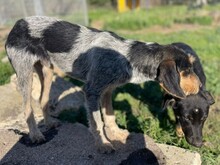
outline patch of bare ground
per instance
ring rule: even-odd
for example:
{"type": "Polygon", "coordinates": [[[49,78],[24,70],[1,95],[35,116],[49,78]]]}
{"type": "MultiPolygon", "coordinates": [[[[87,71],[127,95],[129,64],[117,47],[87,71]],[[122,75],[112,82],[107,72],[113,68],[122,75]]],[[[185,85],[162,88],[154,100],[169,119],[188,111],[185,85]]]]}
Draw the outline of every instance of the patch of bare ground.
{"type": "MultiPolygon", "coordinates": [[[[168,27],[163,27],[158,25],[147,28],[142,29],[140,30],[132,31],[132,35],[133,34],[139,34],[154,33],[168,34],[170,33],[182,31],[186,30],[189,31],[195,31],[199,29],[206,28],[206,29],[209,28],[214,28],[211,26],[204,26],[193,24],[173,24],[172,26],[168,27]]],[[[129,30],[120,30],[118,31],[122,34],[126,34],[131,33],[131,31],[129,30]]]]}

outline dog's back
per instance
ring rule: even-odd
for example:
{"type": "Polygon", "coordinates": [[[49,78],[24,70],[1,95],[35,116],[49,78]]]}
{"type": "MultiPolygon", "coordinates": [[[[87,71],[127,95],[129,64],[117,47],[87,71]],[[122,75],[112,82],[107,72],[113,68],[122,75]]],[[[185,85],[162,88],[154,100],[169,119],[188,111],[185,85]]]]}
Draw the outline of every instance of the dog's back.
{"type": "MultiPolygon", "coordinates": [[[[111,32],[101,31],[94,29],[71,23],[53,18],[48,17],[34,16],[19,20],[15,25],[11,31],[6,42],[6,50],[9,58],[12,64],[16,71],[22,68],[19,66],[21,62],[30,64],[29,68],[33,65],[38,61],[40,61],[42,65],[49,66],[52,64],[59,68],[66,73],[70,73],[70,76],[77,78],[83,81],[85,81],[87,70],[81,70],[83,64],[83,68],[90,68],[92,60],[98,59],[100,57],[96,57],[101,52],[103,54],[118,54],[117,57],[119,60],[114,61],[119,61],[123,59],[127,61],[124,56],[128,54],[129,48],[129,44],[133,41],[125,40],[122,38],[111,32]],[[118,46],[122,49],[117,49],[118,46]],[[78,58],[80,55],[80,59],[78,58]]],[[[115,58],[116,56],[112,56],[110,57],[115,58]]],[[[106,55],[101,58],[107,57],[106,55]]]]}

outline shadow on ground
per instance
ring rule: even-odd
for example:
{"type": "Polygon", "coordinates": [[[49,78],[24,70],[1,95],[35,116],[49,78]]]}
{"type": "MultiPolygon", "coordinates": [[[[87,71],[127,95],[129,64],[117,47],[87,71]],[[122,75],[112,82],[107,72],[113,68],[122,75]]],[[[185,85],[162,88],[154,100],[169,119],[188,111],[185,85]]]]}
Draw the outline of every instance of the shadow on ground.
{"type": "MultiPolygon", "coordinates": [[[[113,103],[114,109],[116,109],[126,114],[126,124],[127,122],[126,128],[131,132],[139,132],[143,133],[142,127],[140,122],[137,117],[133,114],[132,109],[139,109],[135,111],[144,111],[143,114],[152,116],[154,118],[158,119],[160,128],[164,130],[165,131],[170,131],[170,126],[175,127],[175,120],[171,119],[169,115],[167,110],[162,110],[162,106],[163,98],[164,94],[161,88],[158,84],[158,83],[151,81],[153,82],[147,82],[141,85],[131,84],[127,84],[124,86],[116,89],[114,94],[113,97],[113,103]],[[126,99],[120,100],[122,101],[117,101],[116,99],[119,94],[128,94],[132,97],[131,98],[130,100],[126,99]],[[138,107],[134,107],[131,102],[135,100],[139,101],[138,102],[138,107]]],[[[123,125],[122,128],[124,128],[123,125]]]]}
{"type": "Polygon", "coordinates": [[[112,142],[116,149],[115,153],[107,154],[99,154],[96,149],[93,137],[86,127],[82,125],[77,123],[73,124],[69,123],[63,123],[62,126],[48,132],[45,132],[46,138],[48,141],[45,143],[37,145],[30,144],[26,134],[14,131],[2,130],[0,132],[6,136],[4,140],[5,146],[6,147],[11,144],[13,144],[6,154],[2,158],[0,164],[29,164],[33,165],[42,164],[51,164],[55,165],[62,164],[78,164],[83,165],[89,164],[100,165],[104,164],[108,165],[116,165],[121,163],[122,165],[129,164],[152,164],[156,165],[161,164],[166,161],[161,151],[155,143],[148,137],[141,134],[131,134],[127,140],[125,144],[118,141],[114,141],[112,142]],[[7,139],[7,136],[16,136],[16,140],[7,139]],[[145,148],[147,145],[148,149],[145,148]],[[20,141],[15,141],[18,139],[20,141]]]}
{"type": "MultiPolygon", "coordinates": [[[[15,126],[18,121],[14,122],[10,130],[4,129],[0,129],[0,164],[25,164],[29,165],[46,164],[54,164],[52,165],[61,164],[78,164],[82,165],[91,164],[97,165],[102,164],[110,165],[123,164],[121,165],[130,164],[154,164],[156,165],[165,163],[165,157],[160,149],[151,138],[140,133],[131,133],[125,143],[118,141],[113,141],[112,143],[116,150],[114,153],[108,154],[98,154],[93,137],[86,126],[76,123],[70,123],[67,121],[74,122],[81,122],[86,125],[87,123],[85,109],[80,106],[78,111],[75,112],[71,111],[63,111],[59,117],[62,121],[62,125],[58,128],[47,131],[43,125],[42,117],[38,122],[38,126],[46,137],[46,142],[39,144],[32,144],[29,139],[28,134],[20,130],[19,126],[15,126]],[[73,116],[74,120],[71,119],[73,116]]],[[[56,78],[53,84],[50,97],[58,97],[60,98],[54,98],[57,106],[60,108],[73,105],[73,101],[70,100],[76,98],[71,92],[61,97],[59,96],[62,95],[64,90],[69,90],[71,86],[56,86],[56,84],[63,84],[59,78],[56,78]],[[66,102],[65,99],[69,100],[70,103],[66,102]],[[59,90],[55,91],[56,87],[59,90]]],[[[79,91],[75,91],[77,95],[81,92],[79,91]]],[[[22,121],[24,118],[20,118],[22,121]]],[[[60,114],[61,109],[59,109],[60,114]]]]}

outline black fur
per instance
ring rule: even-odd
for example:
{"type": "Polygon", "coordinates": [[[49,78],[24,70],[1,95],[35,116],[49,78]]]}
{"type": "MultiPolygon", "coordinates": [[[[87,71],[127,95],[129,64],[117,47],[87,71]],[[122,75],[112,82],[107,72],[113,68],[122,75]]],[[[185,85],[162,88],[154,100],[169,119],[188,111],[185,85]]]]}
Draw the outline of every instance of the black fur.
{"type": "Polygon", "coordinates": [[[173,45],[160,45],[156,43],[152,44],[147,44],[142,42],[136,41],[131,46],[130,51],[128,54],[131,65],[138,69],[138,71],[151,79],[157,79],[165,89],[167,91],[172,95],[179,98],[185,98],[185,94],[182,90],[180,86],[177,84],[180,84],[180,80],[179,73],[184,70],[184,74],[188,69],[189,71],[188,75],[189,74],[194,74],[193,70],[189,68],[192,68],[192,64],[189,62],[189,58],[182,49],[180,49],[173,45]],[[148,58],[145,57],[148,56],[148,58]],[[169,77],[166,76],[169,75],[169,77]]]}
{"type": "Polygon", "coordinates": [[[160,45],[156,43],[147,45],[143,42],[135,41],[132,45],[128,54],[131,63],[134,67],[138,68],[139,71],[145,74],[151,78],[155,78],[155,75],[157,75],[158,70],[157,70],[161,62],[165,60],[171,60],[175,61],[178,71],[179,72],[183,70],[186,70],[186,68],[191,68],[191,64],[188,62],[188,58],[185,53],[181,50],[172,45],[160,45]],[[146,56],[150,56],[147,59],[146,56]]]}
{"type": "Polygon", "coordinates": [[[140,149],[131,153],[126,160],[124,160],[118,165],[159,165],[159,163],[156,156],[155,155],[152,151],[146,148],[142,149],[140,149]]]}
{"type": "Polygon", "coordinates": [[[201,147],[203,142],[202,139],[202,130],[204,123],[208,116],[210,104],[208,100],[204,95],[206,91],[201,91],[196,95],[191,95],[182,100],[178,100],[173,106],[174,113],[177,118],[178,122],[180,122],[182,129],[188,142],[189,143],[197,147],[201,147]],[[196,112],[196,109],[198,109],[198,112],[196,112]]]}
{"type": "Polygon", "coordinates": [[[199,78],[203,86],[202,87],[202,88],[205,87],[206,83],[206,77],[204,73],[204,71],[201,64],[200,60],[197,54],[196,53],[190,46],[183,43],[174,43],[171,45],[173,45],[183,50],[183,52],[184,50],[186,54],[188,54],[192,55],[195,59],[196,62],[193,65],[194,71],[199,78]]]}
{"type": "Polygon", "coordinates": [[[155,78],[155,75],[157,75],[157,69],[162,58],[162,54],[160,53],[162,48],[162,46],[158,44],[157,43],[146,46],[146,43],[145,43],[137,41],[132,44],[129,54],[131,64],[141,72],[153,79],[155,78]],[[151,56],[150,58],[146,58],[146,56],[151,56]]]}
{"type": "Polygon", "coordinates": [[[20,50],[26,50],[26,51],[39,56],[43,56],[46,57],[47,55],[42,42],[39,38],[37,38],[30,36],[29,30],[28,28],[28,24],[25,20],[21,19],[22,20],[17,21],[15,25],[11,31],[8,37],[6,44],[8,47],[12,47],[16,48],[20,50]]]}
{"type": "Polygon", "coordinates": [[[186,52],[186,54],[190,54],[195,57],[195,60],[193,64],[193,69],[199,78],[202,84],[202,86],[200,89],[199,93],[195,95],[190,95],[185,98],[186,99],[181,99],[173,98],[173,96],[166,94],[164,98],[165,99],[164,104],[165,108],[169,103],[173,102],[172,103],[171,105],[174,111],[177,120],[177,124],[179,122],[181,126],[184,133],[186,139],[188,143],[197,147],[201,147],[203,143],[202,138],[202,129],[205,121],[208,116],[209,110],[210,105],[214,104],[214,100],[210,93],[205,89],[206,78],[201,64],[198,56],[192,48],[188,45],[184,43],[174,43],[171,45],[173,45],[186,52]]]}
{"type": "Polygon", "coordinates": [[[72,49],[75,42],[77,38],[80,31],[80,26],[64,21],[60,21],[53,24],[46,29],[43,34],[45,47],[49,52],[53,53],[57,53],[68,52],[72,49]]]}
{"type": "MultiPolygon", "coordinates": [[[[53,66],[75,78],[85,82],[83,89],[87,105],[89,123],[91,131],[95,138],[98,150],[102,153],[111,153],[114,149],[107,134],[105,134],[105,127],[110,128],[110,132],[114,133],[115,139],[121,139],[126,138],[127,133],[118,129],[116,123],[107,118],[108,114],[113,115],[111,104],[111,96],[112,90],[116,87],[129,82],[134,83],[139,83],[151,80],[158,81],[166,87],[167,91],[172,90],[171,95],[181,98],[185,97],[188,91],[184,91],[184,88],[180,89],[181,84],[178,76],[182,81],[182,76],[180,73],[192,68],[189,57],[181,50],[172,45],[149,44],[136,41],[126,40],[111,32],[101,31],[92,29],[51,18],[45,17],[30,17],[23,20],[19,20],[9,35],[6,45],[6,51],[17,74],[18,85],[22,92],[27,123],[29,127],[29,134],[32,141],[37,142],[43,141],[45,138],[37,127],[32,111],[31,104],[31,94],[32,78],[34,67],[40,78],[42,87],[41,94],[42,97],[40,103],[44,113],[45,120],[45,124],[51,127],[56,126],[57,122],[49,116],[47,104],[49,100],[49,91],[52,80],[52,74],[53,66]],[[176,71],[171,75],[165,71],[162,72],[161,65],[169,71],[176,71]],[[174,77],[175,82],[170,83],[168,80],[170,76],[174,77]],[[100,108],[102,108],[104,121],[102,120],[100,108]],[[37,66],[40,62],[41,67],[37,66]]],[[[199,82],[193,70],[191,75],[195,80],[196,89],[194,93],[197,93],[199,88],[199,82]]]]}
{"type": "Polygon", "coordinates": [[[10,33],[9,33],[6,44],[9,47],[14,47],[20,49],[21,49],[25,48],[26,44],[27,44],[26,39],[28,39],[31,37],[27,34],[29,33],[28,28],[28,24],[25,20],[21,19],[22,20],[17,21],[10,33]]]}
{"type": "MultiPolygon", "coordinates": [[[[117,39],[121,41],[125,41],[125,39],[124,38],[119,36],[115,33],[111,31],[105,31],[107,32],[112,36],[117,39]]],[[[99,33],[103,32],[103,31],[90,27],[86,27],[89,29],[93,32],[101,32],[99,33]]]]}
{"type": "Polygon", "coordinates": [[[103,31],[90,27],[86,27],[93,32],[101,32],[103,31]]]}
{"type": "Polygon", "coordinates": [[[172,61],[165,61],[161,63],[158,70],[158,78],[159,82],[163,84],[164,89],[167,90],[169,89],[169,93],[174,95],[175,96],[181,96],[182,98],[186,96],[185,95],[183,91],[182,91],[180,86],[175,84],[179,84],[180,80],[176,66],[176,63],[172,61]],[[167,75],[171,75],[169,77],[165,76],[167,75]]]}
{"type": "Polygon", "coordinates": [[[121,37],[115,33],[110,31],[108,31],[108,33],[112,34],[110,35],[117,39],[121,41],[125,41],[126,40],[122,37],[121,37]]]}

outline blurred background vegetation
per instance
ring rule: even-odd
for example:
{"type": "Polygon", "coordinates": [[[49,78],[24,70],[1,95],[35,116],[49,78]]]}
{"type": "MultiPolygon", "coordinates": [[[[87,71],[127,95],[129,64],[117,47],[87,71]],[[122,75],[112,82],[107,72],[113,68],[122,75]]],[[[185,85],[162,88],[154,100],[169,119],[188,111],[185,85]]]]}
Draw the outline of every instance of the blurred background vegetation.
{"type": "MultiPolygon", "coordinates": [[[[87,12],[88,16],[88,26],[104,30],[112,31],[125,38],[150,42],[157,42],[161,44],[168,44],[174,42],[184,42],[190,45],[196,51],[200,58],[204,68],[207,78],[207,88],[214,96],[216,103],[211,107],[209,116],[205,124],[203,133],[204,137],[205,146],[199,149],[188,145],[184,138],[178,138],[175,133],[175,119],[172,111],[169,107],[167,111],[161,111],[161,104],[163,96],[163,92],[157,83],[153,82],[144,83],[139,85],[129,84],[119,88],[113,93],[113,104],[118,123],[120,127],[127,129],[132,132],[142,132],[147,134],[153,138],[156,142],[169,144],[200,152],[204,165],[216,165],[220,164],[220,102],[220,76],[219,72],[220,66],[220,7],[219,0],[189,0],[185,1],[181,0],[152,0],[140,1],[140,5],[133,5],[130,9],[127,5],[121,12],[118,6],[118,1],[114,0],[109,1],[101,0],[88,0],[87,12]]],[[[86,115],[83,108],[79,111],[74,113],[71,111],[66,111],[61,114],[60,119],[75,122],[77,121],[87,125],[86,115]]],[[[2,85],[9,82],[10,75],[14,73],[9,63],[0,62],[0,84],[2,85]]],[[[4,43],[12,25],[2,25],[0,28],[0,59],[5,58],[4,43]]],[[[60,16],[64,19],[71,20],[76,16],[69,14],[66,16],[60,16]]]]}

